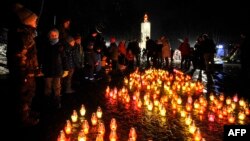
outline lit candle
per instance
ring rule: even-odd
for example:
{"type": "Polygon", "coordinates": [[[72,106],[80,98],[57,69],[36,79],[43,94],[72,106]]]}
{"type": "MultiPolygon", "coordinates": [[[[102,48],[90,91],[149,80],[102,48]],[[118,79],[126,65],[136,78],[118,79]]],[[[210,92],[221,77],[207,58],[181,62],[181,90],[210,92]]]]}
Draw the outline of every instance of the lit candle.
{"type": "Polygon", "coordinates": [[[201,108],[200,106],[199,113],[199,114],[203,114],[205,110],[206,109],[202,106],[201,108]]]}
{"type": "Polygon", "coordinates": [[[142,105],[142,102],[139,98],[137,104],[137,105],[140,109],[142,105]]]}
{"type": "Polygon", "coordinates": [[[187,102],[191,104],[193,101],[192,97],[190,96],[188,96],[187,101],[187,102]]]}
{"type": "Polygon", "coordinates": [[[199,101],[201,104],[204,103],[205,99],[203,95],[202,94],[199,98],[199,101]]]}
{"type": "Polygon", "coordinates": [[[185,121],[186,125],[190,125],[192,121],[192,120],[190,113],[185,119],[185,121]]]}
{"type": "Polygon", "coordinates": [[[130,101],[130,96],[128,94],[125,99],[126,99],[126,103],[129,103],[130,101]]]}
{"type": "Polygon", "coordinates": [[[67,120],[66,123],[66,125],[64,129],[65,129],[65,133],[67,134],[71,134],[72,132],[72,126],[70,120],[67,120]]]}
{"type": "Polygon", "coordinates": [[[231,108],[234,110],[236,107],[236,103],[231,103],[231,108]]]}
{"type": "Polygon", "coordinates": [[[226,104],[228,105],[232,103],[230,102],[232,102],[230,97],[227,97],[226,100],[226,104]]]}
{"type": "Polygon", "coordinates": [[[216,98],[215,97],[213,93],[212,92],[209,97],[211,102],[212,101],[216,98]]]}
{"type": "Polygon", "coordinates": [[[246,116],[244,112],[242,111],[241,110],[238,114],[238,119],[240,120],[244,120],[246,116]]]}
{"type": "Polygon", "coordinates": [[[71,118],[72,122],[76,122],[78,118],[78,115],[76,110],[73,110],[73,115],[72,113],[71,118]]]}
{"type": "Polygon", "coordinates": [[[162,108],[160,110],[160,114],[161,116],[165,116],[166,114],[166,110],[164,106],[162,106],[162,108]]]}
{"type": "Polygon", "coordinates": [[[223,115],[222,110],[218,110],[218,115],[219,119],[223,119],[223,115]]]}
{"type": "Polygon", "coordinates": [[[87,120],[84,120],[82,126],[82,128],[85,134],[88,134],[89,132],[89,125],[87,120]]]}
{"type": "Polygon", "coordinates": [[[246,104],[243,98],[242,98],[239,100],[239,104],[241,107],[245,107],[246,105],[246,104]]]}
{"type": "Polygon", "coordinates": [[[102,110],[100,106],[98,106],[96,114],[98,116],[96,117],[100,119],[101,117],[102,119],[102,110]]]}
{"type": "Polygon", "coordinates": [[[194,119],[192,123],[189,127],[189,132],[192,134],[194,134],[196,130],[196,127],[194,119]]]}
{"type": "Polygon", "coordinates": [[[104,141],[103,136],[104,135],[98,134],[96,138],[96,141],[104,141]]]}
{"type": "Polygon", "coordinates": [[[250,115],[250,111],[247,106],[246,108],[245,106],[245,113],[246,115],[250,115]]]}
{"type": "Polygon", "coordinates": [[[86,112],[85,106],[82,104],[80,110],[80,114],[81,116],[85,116],[86,112]]]}
{"type": "Polygon", "coordinates": [[[182,104],[182,100],[181,97],[178,97],[177,100],[177,104],[180,104],[178,105],[182,104]]]}
{"type": "Polygon", "coordinates": [[[125,76],[124,81],[124,82],[127,86],[128,83],[128,80],[125,76]]]}
{"type": "Polygon", "coordinates": [[[152,111],[153,107],[153,104],[150,100],[147,106],[147,109],[150,111],[152,111]]]}
{"type": "Polygon", "coordinates": [[[238,95],[236,93],[233,98],[234,103],[235,102],[238,102],[238,95]]]}
{"type": "Polygon", "coordinates": [[[134,127],[131,127],[129,134],[129,138],[131,138],[135,141],[136,141],[137,136],[136,131],[134,127]]]}
{"type": "Polygon", "coordinates": [[[187,113],[185,112],[187,111],[183,110],[181,112],[181,117],[185,118],[187,113]]]}
{"type": "Polygon", "coordinates": [[[225,98],[224,99],[224,94],[222,92],[219,97],[219,100],[223,102],[225,98]]]}
{"type": "Polygon", "coordinates": [[[105,127],[103,123],[101,122],[102,123],[98,124],[98,133],[104,136],[105,131],[105,127]]]}
{"type": "Polygon", "coordinates": [[[109,93],[110,92],[110,88],[111,87],[107,86],[106,91],[106,93],[109,93]]]}
{"type": "Polygon", "coordinates": [[[200,108],[200,104],[197,99],[194,101],[194,107],[195,109],[199,109],[200,108]]]}
{"type": "Polygon", "coordinates": [[[186,109],[189,113],[192,109],[192,105],[190,103],[186,103],[186,109]]]}
{"type": "Polygon", "coordinates": [[[57,141],[66,141],[66,137],[64,132],[65,131],[61,130],[59,135],[58,136],[57,141]]]}
{"type": "Polygon", "coordinates": [[[235,116],[232,114],[230,114],[228,118],[228,122],[230,123],[234,123],[235,121],[235,116]]]}
{"type": "Polygon", "coordinates": [[[117,135],[115,130],[112,130],[109,136],[110,141],[116,141],[117,139],[117,135]]]}
{"type": "Polygon", "coordinates": [[[154,99],[154,105],[157,106],[159,105],[159,100],[158,99],[154,99]]]}
{"type": "Polygon", "coordinates": [[[112,118],[110,124],[110,129],[116,131],[117,127],[116,119],[114,118],[112,118]]]}
{"type": "Polygon", "coordinates": [[[92,113],[91,120],[92,125],[94,125],[94,127],[97,123],[97,118],[96,113],[92,113]]]}
{"type": "Polygon", "coordinates": [[[78,141],[87,141],[87,138],[83,130],[81,130],[78,135],[78,141]]]}
{"type": "Polygon", "coordinates": [[[217,107],[217,109],[221,109],[223,105],[223,103],[222,102],[218,102],[217,107]]]}
{"type": "Polygon", "coordinates": [[[200,131],[200,129],[198,127],[194,135],[194,140],[197,141],[201,141],[202,137],[200,131]]]}
{"type": "Polygon", "coordinates": [[[113,92],[114,90],[114,94],[117,94],[118,92],[117,86],[116,88],[115,86],[113,92]]]}
{"type": "Polygon", "coordinates": [[[214,122],[215,116],[212,112],[209,112],[208,115],[208,119],[210,122],[214,122]]]}

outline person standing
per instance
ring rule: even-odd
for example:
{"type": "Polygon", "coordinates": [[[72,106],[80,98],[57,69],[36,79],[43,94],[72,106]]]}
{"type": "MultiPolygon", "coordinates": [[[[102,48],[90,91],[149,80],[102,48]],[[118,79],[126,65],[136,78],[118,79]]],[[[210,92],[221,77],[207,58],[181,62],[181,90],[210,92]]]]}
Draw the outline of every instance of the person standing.
{"type": "Polygon", "coordinates": [[[61,77],[65,77],[68,75],[68,71],[66,69],[66,65],[64,60],[63,62],[64,56],[64,49],[63,45],[59,41],[59,31],[55,28],[50,30],[48,36],[48,40],[44,46],[43,49],[43,54],[44,58],[42,60],[43,71],[45,80],[45,87],[44,91],[45,97],[45,103],[49,103],[51,98],[52,93],[54,93],[54,98],[53,102],[54,102],[57,109],[61,108],[61,77]]]}
{"type": "Polygon", "coordinates": [[[18,23],[10,28],[8,33],[7,54],[7,65],[8,65],[11,89],[11,93],[12,97],[11,102],[13,102],[11,106],[14,106],[15,114],[16,114],[15,118],[18,118],[17,121],[21,121],[19,123],[24,126],[31,126],[39,124],[39,119],[31,115],[32,111],[31,107],[33,98],[34,98],[36,89],[36,85],[35,76],[39,76],[40,73],[38,65],[36,45],[35,39],[36,35],[36,31],[37,23],[38,16],[34,13],[20,4],[15,4],[14,9],[13,15],[15,15],[17,19],[18,23]]]}

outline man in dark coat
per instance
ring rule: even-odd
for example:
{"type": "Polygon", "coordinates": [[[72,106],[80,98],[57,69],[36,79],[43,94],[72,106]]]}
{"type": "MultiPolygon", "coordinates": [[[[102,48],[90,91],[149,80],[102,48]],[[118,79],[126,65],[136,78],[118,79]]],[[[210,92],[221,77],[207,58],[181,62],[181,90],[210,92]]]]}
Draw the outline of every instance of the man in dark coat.
{"type": "Polygon", "coordinates": [[[35,30],[37,25],[37,15],[31,11],[25,8],[21,4],[16,4],[13,12],[17,18],[18,24],[9,28],[8,36],[7,51],[7,61],[9,72],[11,89],[10,89],[12,97],[11,102],[13,102],[11,106],[14,106],[15,112],[17,115],[15,116],[16,120],[21,122],[21,124],[25,126],[35,125],[40,121],[31,115],[31,106],[33,98],[35,95],[36,85],[35,80],[35,76],[39,73],[37,57],[36,43],[35,40],[36,34],[35,30]]]}

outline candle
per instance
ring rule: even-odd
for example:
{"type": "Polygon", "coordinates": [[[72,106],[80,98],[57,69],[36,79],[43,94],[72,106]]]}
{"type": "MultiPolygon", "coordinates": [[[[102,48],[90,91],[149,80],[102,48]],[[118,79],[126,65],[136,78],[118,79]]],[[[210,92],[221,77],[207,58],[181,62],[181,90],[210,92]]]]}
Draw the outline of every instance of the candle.
{"type": "Polygon", "coordinates": [[[212,101],[216,98],[215,97],[213,93],[212,92],[209,97],[211,102],[212,101]]]}
{"type": "Polygon", "coordinates": [[[238,119],[240,120],[244,120],[246,116],[244,112],[242,111],[241,110],[238,114],[238,119]]]}
{"type": "Polygon", "coordinates": [[[150,100],[147,106],[147,109],[150,111],[152,111],[153,107],[153,104],[150,100]]]}
{"type": "Polygon", "coordinates": [[[115,130],[112,130],[109,136],[110,141],[116,141],[117,139],[117,135],[115,130]]]}
{"type": "Polygon", "coordinates": [[[209,112],[208,115],[208,119],[210,122],[214,122],[215,118],[215,115],[211,112],[209,112]]]}
{"type": "Polygon", "coordinates": [[[242,98],[239,100],[239,104],[241,107],[245,107],[246,105],[246,104],[243,98],[242,98]]]}
{"type": "Polygon", "coordinates": [[[154,105],[157,106],[159,105],[159,100],[158,99],[154,99],[154,105]]]}
{"type": "Polygon", "coordinates": [[[88,134],[89,132],[89,125],[87,120],[84,120],[82,126],[82,128],[85,134],[88,134]]]}
{"type": "Polygon", "coordinates": [[[82,104],[80,110],[80,114],[81,116],[85,116],[86,112],[85,106],[82,104]]]}
{"type": "Polygon", "coordinates": [[[200,131],[200,129],[198,127],[194,135],[194,140],[197,141],[201,141],[202,137],[200,131]]]}
{"type": "Polygon", "coordinates": [[[219,97],[219,100],[223,102],[224,100],[224,94],[222,92],[219,97]]]}
{"type": "Polygon", "coordinates": [[[103,123],[101,122],[102,123],[98,124],[98,133],[104,136],[105,131],[105,127],[103,123]]]}
{"type": "Polygon", "coordinates": [[[66,125],[64,129],[65,129],[65,133],[67,134],[71,134],[72,132],[72,126],[70,120],[67,120],[66,123],[66,125]]]}
{"type": "Polygon", "coordinates": [[[116,132],[117,126],[116,119],[114,118],[112,118],[110,124],[110,128],[111,130],[115,130],[116,132]]]}
{"type": "Polygon", "coordinates": [[[232,102],[230,97],[227,97],[226,100],[226,104],[228,105],[232,103],[230,102],[232,102]]]}
{"type": "Polygon", "coordinates": [[[238,102],[238,95],[236,93],[233,98],[234,103],[235,102],[238,102]]]}
{"type": "Polygon", "coordinates": [[[96,141],[104,141],[103,136],[104,135],[98,134],[96,138],[96,141]]]}
{"type": "Polygon", "coordinates": [[[92,125],[96,126],[95,125],[97,124],[97,118],[96,113],[92,113],[91,119],[92,125]]]}
{"type": "Polygon", "coordinates": [[[192,97],[190,96],[188,96],[187,101],[187,102],[191,104],[193,101],[192,97]]]}
{"type": "Polygon", "coordinates": [[[142,102],[139,98],[137,104],[137,105],[140,109],[142,105],[142,102]]]}
{"type": "Polygon", "coordinates": [[[71,118],[72,122],[76,122],[78,119],[78,115],[76,110],[73,110],[73,115],[72,113],[71,118]]]}
{"type": "Polygon", "coordinates": [[[235,116],[232,114],[230,114],[228,118],[228,122],[230,123],[234,123],[235,121],[235,116]]]}
{"type": "Polygon", "coordinates": [[[132,141],[136,141],[137,136],[136,131],[134,127],[131,127],[129,134],[129,138],[132,138],[134,140],[132,141]]]}
{"type": "Polygon", "coordinates": [[[66,137],[64,132],[65,131],[61,130],[59,136],[58,135],[57,141],[66,141],[66,137]]]}
{"type": "Polygon", "coordinates": [[[186,103],[186,109],[189,113],[192,109],[192,105],[190,103],[186,103]]]}
{"type": "Polygon", "coordinates": [[[185,118],[187,113],[185,110],[182,110],[181,113],[181,117],[185,118]]]}
{"type": "Polygon", "coordinates": [[[196,127],[194,119],[192,123],[189,127],[189,132],[192,134],[194,134],[196,130],[196,127]]]}
{"type": "Polygon", "coordinates": [[[166,111],[165,107],[162,107],[160,110],[160,114],[161,116],[165,116],[166,115],[166,111]]]}
{"type": "Polygon", "coordinates": [[[180,104],[178,105],[182,104],[182,100],[181,97],[178,97],[177,100],[177,104],[180,104]]]}
{"type": "Polygon", "coordinates": [[[191,115],[189,114],[185,119],[185,123],[186,125],[190,125],[192,121],[191,115]]]}
{"type": "Polygon", "coordinates": [[[96,117],[100,119],[101,117],[102,119],[102,110],[100,106],[98,106],[96,114],[98,116],[96,117]]]}
{"type": "Polygon", "coordinates": [[[199,109],[200,108],[200,104],[197,99],[194,101],[194,107],[195,109],[199,109]]]}
{"type": "Polygon", "coordinates": [[[81,130],[78,135],[78,141],[87,141],[87,138],[83,130],[81,130]]]}

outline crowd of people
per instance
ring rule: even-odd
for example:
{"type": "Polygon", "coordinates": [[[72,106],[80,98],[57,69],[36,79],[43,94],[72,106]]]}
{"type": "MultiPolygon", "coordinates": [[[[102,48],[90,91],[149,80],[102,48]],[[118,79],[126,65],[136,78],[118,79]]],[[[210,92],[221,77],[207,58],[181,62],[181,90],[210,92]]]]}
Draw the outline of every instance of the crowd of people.
{"type": "MultiPolygon", "coordinates": [[[[62,21],[59,25],[51,28],[46,35],[41,38],[37,36],[36,32],[38,16],[34,13],[20,4],[16,4],[13,9],[13,20],[8,33],[7,55],[8,67],[10,73],[11,91],[11,100],[10,105],[14,106],[16,121],[20,121],[25,126],[35,125],[39,123],[39,119],[33,111],[32,113],[31,104],[36,92],[36,84],[35,77],[44,77],[44,103],[48,103],[52,98],[56,108],[61,108],[61,99],[62,93],[68,94],[75,93],[72,83],[73,76],[77,72],[82,71],[83,75],[81,79],[92,82],[91,81],[101,79],[107,68],[114,72],[118,71],[124,73],[131,72],[137,67],[141,67],[141,60],[142,56],[146,56],[146,63],[147,67],[159,67],[169,69],[173,61],[173,50],[167,37],[163,36],[158,40],[155,41],[147,37],[146,46],[145,50],[141,52],[138,39],[129,41],[123,40],[119,41],[114,37],[110,37],[110,45],[108,46],[98,30],[94,28],[90,31],[88,36],[83,36],[79,33],[72,33],[70,29],[71,25],[71,20],[67,18],[62,21]]],[[[206,34],[199,36],[194,47],[190,47],[189,39],[185,38],[178,48],[181,53],[181,69],[186,70],[190,69],[191,61],[194,69],[204,69],[208,73],[213,73],[213,69],[215,48],[215,44],[212,39],[206,34]]]]}

